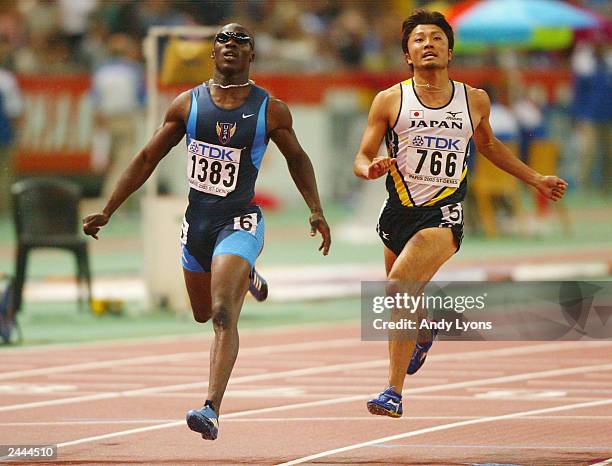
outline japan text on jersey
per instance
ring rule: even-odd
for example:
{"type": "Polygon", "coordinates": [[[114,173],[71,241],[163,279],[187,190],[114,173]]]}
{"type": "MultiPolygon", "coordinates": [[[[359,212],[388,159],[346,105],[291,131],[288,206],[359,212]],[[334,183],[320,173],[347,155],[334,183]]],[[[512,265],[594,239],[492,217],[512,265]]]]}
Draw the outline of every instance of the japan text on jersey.
{"type": "Polygon", "coordinates": [[[453,91],[450,101],[440,108],[432,108],[423,104],[418,97],[411,79],[401,83],[401,106],[397,120],[393,128],[388,128],[385,139],[389,156],[397,159],[396,165],[391,167],[386,181],[390,203],[407,207],[441,205],[461,201],[465,196],[469,142],[473,133],[467,98],[467,89],[463,83],[452,81],[453,91]]]}

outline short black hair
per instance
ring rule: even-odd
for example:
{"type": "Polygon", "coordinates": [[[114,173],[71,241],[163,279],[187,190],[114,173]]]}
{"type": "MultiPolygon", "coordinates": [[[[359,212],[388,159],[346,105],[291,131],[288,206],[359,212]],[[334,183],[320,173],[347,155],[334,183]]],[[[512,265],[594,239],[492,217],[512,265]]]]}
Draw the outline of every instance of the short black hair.
{"type": "Polygon", "coordinates": [[[408,39],[410,34],[416,26],[424,24],[432,24],[441,28],[447,37],[450,51],[454,48],[454,33],[452,28],[442,13],[435,11],[430,11],[422,9],[417,9],[402,23],[402,49],[404,53],[408,53],[408,39]]]}

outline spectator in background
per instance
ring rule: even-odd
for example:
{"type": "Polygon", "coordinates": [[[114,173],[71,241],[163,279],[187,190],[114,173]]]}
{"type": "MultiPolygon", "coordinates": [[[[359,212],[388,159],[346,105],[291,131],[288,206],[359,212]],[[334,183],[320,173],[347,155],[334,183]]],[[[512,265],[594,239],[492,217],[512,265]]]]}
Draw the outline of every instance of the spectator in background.
{"type": "Polygon", "coordinates": [[[62,75],[66,75],[74,73],[84,72],[87,70],[80,64],[76,60],[69,42],[65,40],[64,34],[57,32],[46,38],[43,48],[43,52],[39,54],[41,68],[37,71],[45,74],[62,75]]]}
{"type": "Polygon", "coordinates": [[[601,43],[594,46],[587,44],[579,44],[572,58],[572,66],[575,77],[574,104],[574,114],[578,139],[580,158],[580,168],[579,179],[582,189],[590,190],[595,182],[599,182],[601,190],[607,196],[612,192],[612,155],[610,147],[612,143],[612,53],[609,46],[601,43]],[[594,179],[593,174],[594,167],[601,175],[601,179],[594,179]]]}
{"type": "Polygon", "coordinates": [[[605,44],[602,42],[596,46],[595,51],[596,66],[591,82],[591,89],[589,106],[595,131],[596,146],[598,149],[601,161],[601,171],[602,177],[600,181],[601,190],[603,194],[609,196],[612,192],[612,49],[609,44],[605,44]]]}
{"type": "Polygon", "coordinates": [[[17,0],[0,0],[0,35],[4,36],[13,46],[17,46],[24,32],[24,18],[19,9],[18,6],[17,0]]]}
{"type": "Polygon", "coordinates": [[[507,145],[513,146],[517,146],[520,138],[520,127],[516,115],[512,110],[510,106],[509,97],[506,84],[502,84],[499,88],[488,87],[486,89],[489,95],[491,103],[489,121],[492,129],[496,137],[501,141],[507,145]]]}
{"type": "MultiPolygon", "coordinates": [[[[484,87],[491,101],[489,120],[491,128],[496,137],[508,147],[517,157],[520,138],[520,127],[516,117],[510,106],[508,86],[505,82],[496,87],[484,87]]],[[[492,199],[492,204],[495,210],[496,221],[501,221],[499,226],[505,232],[511,232],[513,220],[516,213],[512,202],[498,194],[492,199]]],[[[482,219],[477,215],[481,212],[476,209],[466,209],[465,221],[469,228],[476,231],[481,230],[489,235],[482,219]]],[[[472,141],[470,148],[470,156],[467,161],[468,167],[472,170],[478,163],[478,157],[476,157],[476,148],[472,141]]],[[[476,189],[467,192],[467,198],[469,202],[479,206],[475,197],[476,189]]]]}
{"type": "Polygon", "coordinates": [[[16,133],[21,115],[23,111],[23,103],[17,81],[15,77],[8,67],[10,59],[10,55],[11,47],[8,38],[4,36],[0,36],[0,213],[5,214],[8,209],[10,196],[10,187],[12,183],[13,175],[13,154],[16,143],[16,133]]]}
{"type": "Polygon", "coordinates": [[[514,93],[512,105],[512,110],[516,117],[520,130],[520,156],[521,160],[527,163],[529,158],[530,148],[533,141],[539,139],[543,139],[548,138],[545,112],[546,98],[537,88],[533,87],[528,89],[524,83],[520,83],[513,88],[514,93]]]}
{"type": "Polygon", "coordinates": [[[341,13],[334,26],[332,32],[334,44],[337,44],[338,54],[343,64],[350,68],[355,68],[361,66],[365,56],[364,45],[365,34],[368,32],[368,26],[365,17],[359,9],[355,8],[348,8],[341,13]]]}
{"type": "Polygon", "coordinates": [[[289,2],[278,2],[271,7],[265,22],[267,31],[258,36],[258,62],[254,63],[255,69],[259,70],[280,71],[292,71],[299,70],[320,71],[322,62],[317,45],[317,29],[313,24],[312,17],[308,22],[303,21],[305,14],[302,10],[303,5],[289,2]]]}
{"type": "Polygon", "coordinates": [[[140,34],[139,22],[138,17],[139,4],[130,0],[118,0],[114,1],[106,1],[99,3],[97,9],[90,18],[90,24],[94,21],[102,21],[110,33],[122,33],[138,35],[140,34]]]}
{"type": "Polygon", "coordinates": [[[59,8],[59,23],[61,32],[65,39],[67,45],[70,49],[72,55],[75,55],[79,49],[82,41],[86,34],[88,25],[88,18],[90,14],[97,7],[97,0],[58,0],[59,8]]]}
{"type": "MultiPolygon", "coordinates": [[[[102,190],[102,196],[108,198],[119,178],[131,159],[135,147],[144,100],[144,77],[141,69],[135,59],[138,55],[138,46],[134,40],[123,34],[114,34],[109,38],[108,45],[110,58],[95,70],[92,79],[92,93],[95,112],[96,130],[95,144],[104,145],[104,141],[107,137],[110,147],[107,173],[102,190]]],[[[99,149],[94,148],[94,153],[99,149]]]]}
{"type": "Polygon", "coordinates": [[[109,26],[105,21],[101,13],[97,13],[90,18],[90,25],[86,35],[81,42],[78,56],[81,62],[86,64],[89,69],[95,69],[100,66],[108,59],[107,43],[110,35],[109,26]]]}
{"type": "Polygon", "coordinates": [[[137,16],[139,23],[141,36],[145,35],[150,27],[157,26],[176,26],[189,24],[193,23],[192,19],[186,14],[179,11],[174,7],[173,2],[165,0],[146,0],[141,3],[137,11],[137,16]]]}
{"type": "Polygon", "coordinates": [[[232,16],[232,13],[239,13],[235,10],[243,10],[247,17],[257,20],[262,19],[259,14],[262,2],[258,0],[241,0],[239,8],[236,8],[235,2],[227,1],[221,2],[217,0],[197,0],[199,1],[176,2],[176,8],[188,15],[202,25],[217,25],[222,23],[227,17],[232,16]]]}

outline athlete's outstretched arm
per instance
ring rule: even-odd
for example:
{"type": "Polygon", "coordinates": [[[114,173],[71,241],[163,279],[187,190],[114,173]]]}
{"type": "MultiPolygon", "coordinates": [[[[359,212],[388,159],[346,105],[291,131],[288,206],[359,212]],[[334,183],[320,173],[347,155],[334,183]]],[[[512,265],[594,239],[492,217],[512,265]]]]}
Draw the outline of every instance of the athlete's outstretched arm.
{"type": "Polygon", "coordinates": [[[509,148],[496,138],[489,123],[490,107],[490,101],[486,92],[479,89],[470,89],[469,94],[470,108],[474,108],[480,119],[474,131],[474,141],[479,152],[501,169],[534,187],[541,193],[548,198],[556,201],[562,198],[567,188],[567,182],[556,176],[545,176],[534,170],[516,157],[509,148]]]}
{"type": "Polygon", "coordinates": [[[309,220],[311,227],[311,236],[315,235],[317,231],[321,233],[323,240],[319,248],[324,256],[328,254],[331,242],[330,230],[324,216],[319,197],[315,175],[310,159],[299,143],[292,126],[292,116],[286,104],[278,99],[271,98],[268,107],[268,135],[275,143],[285,158],[293,180],[312,213],[309,220]]]}
{"type": "Polygon", "coordinates": [[[158,164],[176,144],[180,142],[186,132],[185,123],[190,101],[190,91],[181,94],[175,99],[167,110],[163,124],[141,150],[135,156],[127,167],[114,189],[112,194],[102,212],[90,215],[83,219],[84,224],[83,229],[86,234],[98,239],[97,234],[101,227],[107,224],[111,216],[124,201],[134,192],[141,187],[150,176],[158,164]]]}
{"type": "MultiPolygon", "coordinates": [[[[384,91],[378,93],[374,99],[369,113],[367,126],[364,132],[359,150],[356,155],[353,167],[356,176],[366,179],[375,179],[383,176],[397,160],[384,156],[377,156],[382,140],[389,125],[389,108],[394,106],[394,101],[393,88],[384,91]]],[[[397,108],[396,115],[399,110],[397,108]]]]}

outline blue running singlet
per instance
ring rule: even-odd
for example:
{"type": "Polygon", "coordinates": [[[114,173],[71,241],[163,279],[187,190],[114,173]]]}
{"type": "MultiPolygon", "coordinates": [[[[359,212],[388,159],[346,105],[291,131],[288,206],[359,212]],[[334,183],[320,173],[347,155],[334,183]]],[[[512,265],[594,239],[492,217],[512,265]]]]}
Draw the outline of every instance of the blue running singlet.
{"type": "Polygon", "coordinates": [[[188,270],[198,272],[209,272],[213,256],[221,254],[233,254],[244,258],[252,267],[263,246],[264,228],[263,216],[258,206],[252,205],[255,183],[267,145],[266,115],[269,98],[268,93],[260,87],[252,85],[249,95],[241,106],[230,110],[219,108],[212,100],[209,87],[205,83],[191,90],[191,106],[187,123],[186,141],[187,147],[187,175],[190,188],[189,203],[182,226],[181,241],[183,245],[182,266],[188,270]]]}

